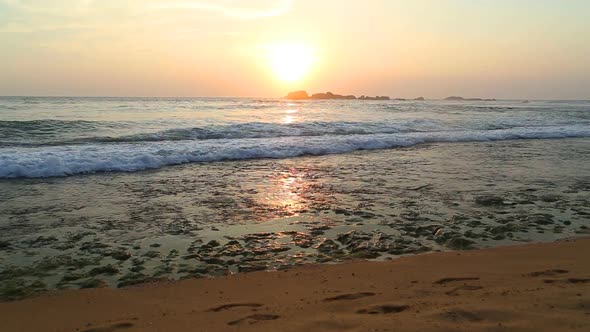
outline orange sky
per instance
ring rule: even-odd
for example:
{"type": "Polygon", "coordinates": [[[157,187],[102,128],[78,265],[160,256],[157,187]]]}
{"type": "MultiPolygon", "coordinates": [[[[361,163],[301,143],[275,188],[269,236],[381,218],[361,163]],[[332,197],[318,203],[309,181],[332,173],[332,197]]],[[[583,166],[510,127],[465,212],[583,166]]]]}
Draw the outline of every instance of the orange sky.
{"type": "Polygon", "coordinates": [[[363,1],[259,0],[244,1],[220,0],[77,1],[61,0],[0,0],[0,95],[175,96],[235,96],[278,97],[293,89],[305,89],[314,92],[330,90],[337,93],[439,98],[454,95],[481,97],[539,99],[590,99],[590,1],[430,0],[407,1],[367,0],[363,1]],[[290,49],[303,54],[298,58],[281,60],[279,55],[290,49]],[[298,78],[291,82],[280,79],[287,75],[298,78]]]}

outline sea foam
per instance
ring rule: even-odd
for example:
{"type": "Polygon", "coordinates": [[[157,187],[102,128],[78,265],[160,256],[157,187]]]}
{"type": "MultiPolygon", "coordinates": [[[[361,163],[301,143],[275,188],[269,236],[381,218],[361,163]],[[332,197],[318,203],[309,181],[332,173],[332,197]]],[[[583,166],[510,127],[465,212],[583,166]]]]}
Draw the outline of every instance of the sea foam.
{"type": "Polygon", "coordinates": [[[295,136],[283,137],[172,141],[124,143],[112,143],[35,147],[5,147],[0,150],[0,178],[41,177],[51,177],[102,172],[131,172],[193,162],[207,162],[264,158],[284,158],[308,155],[322,155],[344,153],[359,150],[387,149],[433,142],[473,142],[524,139],[549,139],[575,137],[590,137],[590,127],[582,125],[538,127],[485,130],[423,132],[353,135],[295,136]]]}

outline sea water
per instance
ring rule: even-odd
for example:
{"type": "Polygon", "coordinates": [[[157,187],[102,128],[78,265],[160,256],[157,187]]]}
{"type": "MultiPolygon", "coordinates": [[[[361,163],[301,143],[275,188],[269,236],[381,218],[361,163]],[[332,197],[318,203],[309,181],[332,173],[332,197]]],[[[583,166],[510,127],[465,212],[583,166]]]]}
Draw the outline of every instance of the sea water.
{"type": "Polygon", "coordinates": [[[47,177],[77,175],[100,172],[131,172],[185,163],[262,158],[287,158],[305,155],[320,155],[344,153],[359,150],[385,149],[437,142],[468,142],[527,139],[553,139],[590,136],[590,101],[507,101],[485,102],[415,101],[311,101],[295,102],[277,99],[201,98],[176,99],[172,98],[55,98],[1,97],[0,102],[0,178],[47,177]]]}

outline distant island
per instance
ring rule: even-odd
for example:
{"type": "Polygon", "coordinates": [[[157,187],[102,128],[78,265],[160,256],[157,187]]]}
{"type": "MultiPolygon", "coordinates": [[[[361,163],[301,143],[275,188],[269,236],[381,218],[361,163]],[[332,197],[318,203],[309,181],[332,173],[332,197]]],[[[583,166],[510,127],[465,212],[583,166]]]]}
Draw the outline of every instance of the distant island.
{"type": "MultiPolygon", "coordinates": [[[[354,95],[347,95],[335,94],[331,92],[321,93],[317,93],[310,95],[304,90],[300,90],[298,91],[293,91],[288,93],[284,98],[290,100],[331,100],[335,99],[346,100],[386,100],[405,101],[409,100],[420,101],[425,101],[425,97],[420,97],[413,99],[395,98],[393,99],[388,96],[369,96],[361,95],[359,98],[354,95]]],[[[452,101],[496,101],[496,99],[478,98],[466,98],[458,96],[449,96],[443,100],[452,101]]]]}
{"type": "MultiPolygon", "coordinates": [[[[303,90],[289,92],[284,98],[291,100],[329,100],[333,99],[356,100],[392,100],[387,96],[374,96],[376,97],[362,95],[358,98],[353,95],[345,95],[335,94],[331,92],[321,93],[315,93],[310,96],[307,92],[303,90]]],[[[407,99],[397,98],[394,100],[400,101],[404,101],[407,99]]],[[[426,100],[422,97],[414,99],[421,101],[426,100]]]]}
{"type": "Polygon", "coordinates": [[[452,96],[445,98],[445,100],[452,101],[496,101],[496,99],[492,99],[474,98],[465,98],[458,96],[452,96]]]}

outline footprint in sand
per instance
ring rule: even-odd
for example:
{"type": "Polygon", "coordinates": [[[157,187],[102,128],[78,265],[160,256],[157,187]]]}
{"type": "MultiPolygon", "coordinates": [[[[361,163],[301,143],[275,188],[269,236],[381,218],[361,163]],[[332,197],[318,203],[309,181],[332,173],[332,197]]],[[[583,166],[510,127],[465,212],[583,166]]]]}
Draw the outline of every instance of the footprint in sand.
{"type": "Polygon", "coordinates": [[[479,315],[475,313],[467,311],[460,309],[455,309],[448,311],[441,314],[442,319],[449,320],[455,322],[461,322],[463,321],[474,322],[483,320],[483,318],[479,315]]]}
{"type": "Polygon", "coordinates": [[[410,306],[406,305],[384,304],[386,305],[379,305],[364,309],[361,309],[356,312],[359,314],[385,314],[398,313],[407,310],[410,306]]]}
{"type": "Polygon", "coordinates": [[[568,283],[575,284],[588,283],[590,282],[590,278],[569,278],[565,279],[545,279],[544,282],[549,284],[556,283],[568,283]]]}
{"type": "Polygon", "coordinates": [[[229,304],[225,304],[212,308],[208,309],[207,311],[217,312],[226,310],[239,307],[243,307],[256,308],[263,306],[263,304],[255,303],[231,303],[229,304]]]}
{"type": "Polygon", "coordinates": [[[438,318],[448,321],[455,322],[476,322],[485,321],[498,323],[512,321],[516,319],[520,316],[519,313],[492,309],[468,310],[460,308],[452,308],[452,309],[441,312],[437,314],[438,318]]]}
{"type": "Polygon", "coordinates": [[[538,271],[529,273],[527,276],[533,277],[548,276],[552,276],[569,273],[569,271],[568,270],[558,269],[549,269],[551,270],[538,271]]]}
{"type": "Polygon", "coordinates": [[[255,315],[250,315],[237,320],[232,321],[227,323],[229,325],[238,325],[247,323],[252,324],[259,323],[257,322],[264,321],[275,320],[279,318],[280,316],[272,314],[253,314],[255,315]]]}
{"type": "Polygon", "coordinates": [[[119,323],[113,324],[108,326],[98,327],[83,330],[80,332],[112,332],[133,327],[134,325],[133,323],[127,322],[121,322],[119,323]]]}
{"type": "Polygon", "coordinates": [[[482,286],[468,285],[463,285],[445,293],[446,294],[450,296],[455,296],[460,295],[461,291],[473,291],[483,289],[483,287],[482,286]]]}
{"type": "Polygon", "coordinates": [[[453,282],[464,281],[469,281],[478,280],[481,278],[477,277],[450,277],[446,278],[443,278],[438,280],[433,283],[443,285],[453,282]]]}
{"type": "Polygon", "coordinates": [[[362,298],[371,296],[375,296],[377,294],[370,292],[361,292],[359,293],[345,294],[339,295],[334,297],[326,298],[322,301],[329,302],[333,301],[350,300],[354,300],[362,298]]]}

